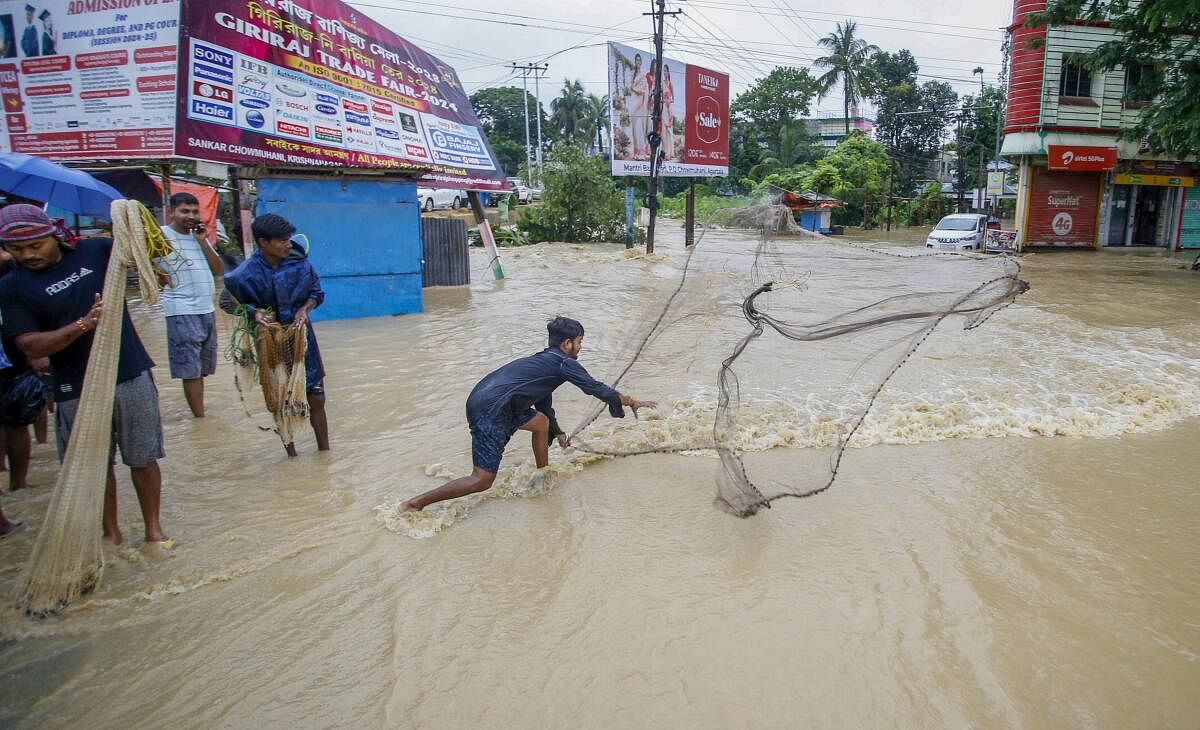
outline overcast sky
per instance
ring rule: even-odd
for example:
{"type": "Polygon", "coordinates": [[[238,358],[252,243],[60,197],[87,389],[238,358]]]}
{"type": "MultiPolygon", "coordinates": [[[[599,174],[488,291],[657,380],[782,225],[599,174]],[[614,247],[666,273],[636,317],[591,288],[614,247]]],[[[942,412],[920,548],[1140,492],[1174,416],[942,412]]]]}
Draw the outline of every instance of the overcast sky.
{"type": "MultiPolygon", "coordinates": [[[[778,64],[805,67],[817,74],[811,60],[823,54],[815,39],[833,31],[837,21],[849,18],[857,20],[859,36],[889,52],[908,48],[919,62],[923,81],[935,78],[949,82],[959,93],[978,93],[979,79],[971,70],[983,66],[987,83],[994,84],[1001,65],[1002,28],[1011,21],[1012,0],[896,0],[853,4],[859,11],[849,14],[845,0],[678,0],[667,2],[668,10],[681,9],[684,15],[667,21],[666,56],[729,73],[733,97],[778,64]]],[[[460,0],[437,3],[414,0],[366,0],[351,3],[402,36],[455,67],[470,93],[488,86],[521,85],[521,75],[514,76],[508,64],[545,61],[550,67],[541,83],[542,103],[547,106],[566,78],[581,80],[589,93],[607,94],[605,42],[613,40],[652,50],[649,0],[526,0],[521,3],[470,3],[460,0]]],[[[840,91],[833,91],[813,111],[841,115],[840,91]]]]}

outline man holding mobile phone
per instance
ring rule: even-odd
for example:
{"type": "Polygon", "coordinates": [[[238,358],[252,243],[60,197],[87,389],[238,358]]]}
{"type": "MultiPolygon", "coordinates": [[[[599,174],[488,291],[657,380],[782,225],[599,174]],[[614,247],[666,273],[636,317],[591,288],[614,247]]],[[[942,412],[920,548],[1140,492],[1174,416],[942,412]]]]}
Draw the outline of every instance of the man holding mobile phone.
{"type": "Polygon", "coordinates": [[[215,276],[223,273],[223,263],[207,239],[198,199],[189,193],[176,193],[170,197],[168,215],[171,224],[162,230],[177,252],[155,261],[171,280],[162,293],[161,300],[166,316],[170,377],[182,380],[185,398],[195,418],[205,417],[203,378],[215,372],[218,347],[214,306],[215,276]]]}

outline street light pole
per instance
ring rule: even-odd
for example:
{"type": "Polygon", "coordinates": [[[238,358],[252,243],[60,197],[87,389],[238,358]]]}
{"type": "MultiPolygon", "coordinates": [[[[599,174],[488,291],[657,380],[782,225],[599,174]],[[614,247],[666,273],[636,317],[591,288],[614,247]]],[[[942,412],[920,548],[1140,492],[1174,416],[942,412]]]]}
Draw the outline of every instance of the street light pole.
{"type": "MultiPolygon", "coordinates": [[[[985,208],[984,200],[986,192],[986,178],[984,175],[984,158],[983,147],[979,148],[979,160],[977,180],[980,186],[980,193],[978,203],[980,212],[985,208]]],[[[978,104],[982,106],[985,92],[984,77],[984,69],[981,67],[977,67],[972,71],[973,75],[978,73],[980,78],[981,91],[978,104]]]]}

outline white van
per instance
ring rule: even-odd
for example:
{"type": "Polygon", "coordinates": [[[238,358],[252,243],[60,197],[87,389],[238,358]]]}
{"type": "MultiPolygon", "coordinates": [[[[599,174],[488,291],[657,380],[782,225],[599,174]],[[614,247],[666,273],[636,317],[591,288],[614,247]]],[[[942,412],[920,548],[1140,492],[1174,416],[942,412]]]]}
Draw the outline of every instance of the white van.
{"type": "Polygon", "coordinates": [[[987,216],[980,214],[951,214],[942,218],[928,236],[926,246],[936,250],[947,251],[982,250],[986,240],[987,216]]]}

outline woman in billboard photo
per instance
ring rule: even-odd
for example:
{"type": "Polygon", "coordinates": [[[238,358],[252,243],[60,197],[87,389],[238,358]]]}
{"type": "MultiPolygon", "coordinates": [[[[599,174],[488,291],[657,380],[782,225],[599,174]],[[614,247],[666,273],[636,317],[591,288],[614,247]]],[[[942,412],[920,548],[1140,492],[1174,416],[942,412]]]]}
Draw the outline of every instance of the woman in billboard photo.
{"type": "Polygon", "coordinates": [[[629,90],[628,102],[629,106],[628,112],[630,120],[630,136],[632,143],[632,159],[640,159],[644,152],[646,144],[648,87],[644,76],[641,71],[642,63],[641,53],[634,56],[634,66],[632,80],[629,90]]]}
{"type": "Polygon", "coordinates": [[[662,136],[662,149],[665,160],[675,160],[677,156],[675,143],[676,137],[674,129],[676,116],[673,107],[675,96],[669,64],[664,64],[663,71],[662,104],[662,114],[660,122],[660,132],[662,136]]]}

